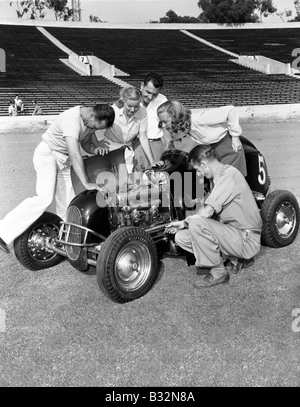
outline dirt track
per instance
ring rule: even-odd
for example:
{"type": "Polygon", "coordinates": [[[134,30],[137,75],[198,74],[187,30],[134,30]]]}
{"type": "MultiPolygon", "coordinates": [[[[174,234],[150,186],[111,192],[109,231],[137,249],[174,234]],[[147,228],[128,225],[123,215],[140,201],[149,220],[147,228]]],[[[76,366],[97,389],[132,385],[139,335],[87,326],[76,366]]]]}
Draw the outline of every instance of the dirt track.
{"type": "MultiPolygon", "coordinates": [[[[196,290],[191,286],[196,277],[194,268],[187,268],[184,259],[163,258],[162,263],[163,273],[156,285],[145,297],[124,305],[115,304],[108,300],[98,288],[95,275],[86,275],[75,270],[66,262],[49,270],[34,273],[24,269],[13,256],[0,253],[0,279],[1,283],[0,308],[6,312],[5,332],[0,332],[0,386],[296,386],[300,386],[299,357],[300,333],[292,331],[293,310],[300,308],[299,261],[300,238],[292,246],[281,249],[262,248],[254,266],[231,278],[230,284],[205,291],[196,290]]],[[[244,133],[265,155],[273,181],[273,189],[287,188],[300,199],[299,169],[299,154],[300,150],[299,123],[243,124],[244,133]]],[[[1,177],[0,192],[0,218],[26,196],[34,193],[35,178],[32,163],[33,150],[43,130],[39,129],[34,135],[26,132],[0,134],[1,177]]]]}

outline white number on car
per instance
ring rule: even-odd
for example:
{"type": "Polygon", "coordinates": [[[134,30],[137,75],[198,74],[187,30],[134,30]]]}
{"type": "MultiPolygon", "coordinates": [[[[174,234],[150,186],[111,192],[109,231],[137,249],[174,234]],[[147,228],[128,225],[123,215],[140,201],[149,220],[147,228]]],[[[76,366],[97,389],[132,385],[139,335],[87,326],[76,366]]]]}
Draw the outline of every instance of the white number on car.
{"type": "Polygon", "coordinates": [[[266,173],[264,166],[264,160],[263,156],[259,155],[258,156],[259,171],[258,180],[261,185],[263,185],[265,184],[267,180],[266,173]]]}

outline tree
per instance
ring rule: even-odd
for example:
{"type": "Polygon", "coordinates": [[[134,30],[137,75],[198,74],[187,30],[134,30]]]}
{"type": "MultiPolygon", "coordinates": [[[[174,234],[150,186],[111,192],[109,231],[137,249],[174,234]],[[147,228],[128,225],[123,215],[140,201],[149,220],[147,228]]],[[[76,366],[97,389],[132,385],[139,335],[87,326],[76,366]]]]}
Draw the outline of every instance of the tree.
{"type": "Polygon", "coordinates": [[[277,12],[277,8],[273,5],[273,1],[271,0],[264,0],[259,2],[258,8],[260,13],[260,21],[262,21],[262,17],[263,15],[266,17],[270,14],[277,12]]]}
{"type": "Polygon", "coordinates": [[[18,18],[22,18],[24,16],[29,16],[30,19],[41,19],[45,17],[45,13],[46,9],[53,10],[55,15],[56,20],[63,20],[65,21],[70,19],[73,15],[73,9],[68,7],[68,0],[23,0],[21,1],[17,1],[17,9],[16,11],[18,18]]]}
{"type": "Polygon", "coordinates": [[[48,8],[53,10],[54,11],[56,20],[62,20],[67,21],[71,19],[73,15],[73,9],[69,8],[68,5],[68,0],[46,0],[47,6],[48,8]]]}
{"type": "Polygon", "coordinates": [[[292,22],[296,22],[300,21],[300,0],[295,0],[294,3],[296,12],[296,16],[293,20],[289,20],[292,22]]]}
{"type": "Polygon", "coordinates": [[[185,16],[178,16],[173,10],[169,10],[166,14],[166,16],[161,18],[160,18],[159,22],[162,23],[199,23],[199,19],[195,17],[185,16]]]}
{"type": "Polygon", "coordinates": [[[263,14],[267,13],[270,14],[276,12],[277,10],[274,6],[272,0],[199,0],[198,5],[201,11],[199,18],[201,22],[215,23],[238,24],[250,22],[257,22],[259,18],[255,11],[260,12],[261,19],[263,14]]]}
{"type": "Polygon", "coordinates": [[[300,16],[300,0],[295,0],[294,3],[296,11],[297,16],[300,16]]]}
{"type": "Polygon", "coordinates": [[[25,0],[23,1],[17,1],[17,9],[16,11],[18,18],[21,18],[29,13],[29,18],[32,19],[41,19],[45,17],[44,8],[45,10],[46,4],[45,6],[45,1],[33,0],[25,0]]]}
{"type": "Polygon", "coordinates": [[[292,11],[290,10],[284,9],[286,10],[277,11],[276,14],[278,16],[281,18],[282,22],[285,22],[284,17],[291,17],[292,15],[292,11]]]}

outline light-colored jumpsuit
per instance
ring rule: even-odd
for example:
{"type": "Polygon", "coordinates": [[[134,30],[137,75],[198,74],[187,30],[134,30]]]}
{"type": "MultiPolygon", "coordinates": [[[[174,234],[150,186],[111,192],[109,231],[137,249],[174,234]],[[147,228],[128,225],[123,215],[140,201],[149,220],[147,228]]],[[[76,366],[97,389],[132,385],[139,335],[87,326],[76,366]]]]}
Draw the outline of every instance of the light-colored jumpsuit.
{"type": "Polygon", "coordinates": [[[196,266],[205,267],[216,267],[222,264],[224,257],[233,257],[249,259],[255,256],[260,250],[260,233],[262,226],[261,216],[251,190],[241,172],[232,166],[219,163],[213,180],[214,186],[209,196],[205,201],[205,205],[210,205],[218,215],[219,219],[217,220],[196,215],[187,218],[188,228],[177,232],[175,236],[175,242],[184,249],[194,254],[196,259],[196,266]]]}

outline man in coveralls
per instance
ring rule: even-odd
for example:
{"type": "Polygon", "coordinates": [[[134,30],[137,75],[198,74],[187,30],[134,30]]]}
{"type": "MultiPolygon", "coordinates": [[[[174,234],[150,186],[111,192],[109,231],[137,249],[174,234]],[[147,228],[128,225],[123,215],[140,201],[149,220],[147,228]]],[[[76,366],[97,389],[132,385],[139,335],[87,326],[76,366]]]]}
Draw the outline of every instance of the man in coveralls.
{"type": "Polygon", "coordinates": [[[213,148],[209,145],[199,145],[192,149],[189,155],[189,160],[192,166],[197,172],[201,172],[205,177],[213,182],[213,187],[210,194],[205,199],[204,206],[199,209],[197,213],[181,221],[171,222],[166,229],[167,233],[176,233],[175,242],[186,251],[193,253],[196,259],[197,274],[205,274],[204,278],[194,283],[194,288],[211,287],[229,282],[229,270],[235,274],[239,272],[241,268],[247,266],[247,260],[251,259],[260,251],[260,239],[262,224],[260,213],[252,193],[242,173],[233,166],[225,165],[218,161],[213,148]],[[217,220],[212,218],[213,214],[217,214],[217,220]],[[224,260],[228,263],[224,266],[224,260]]]}

